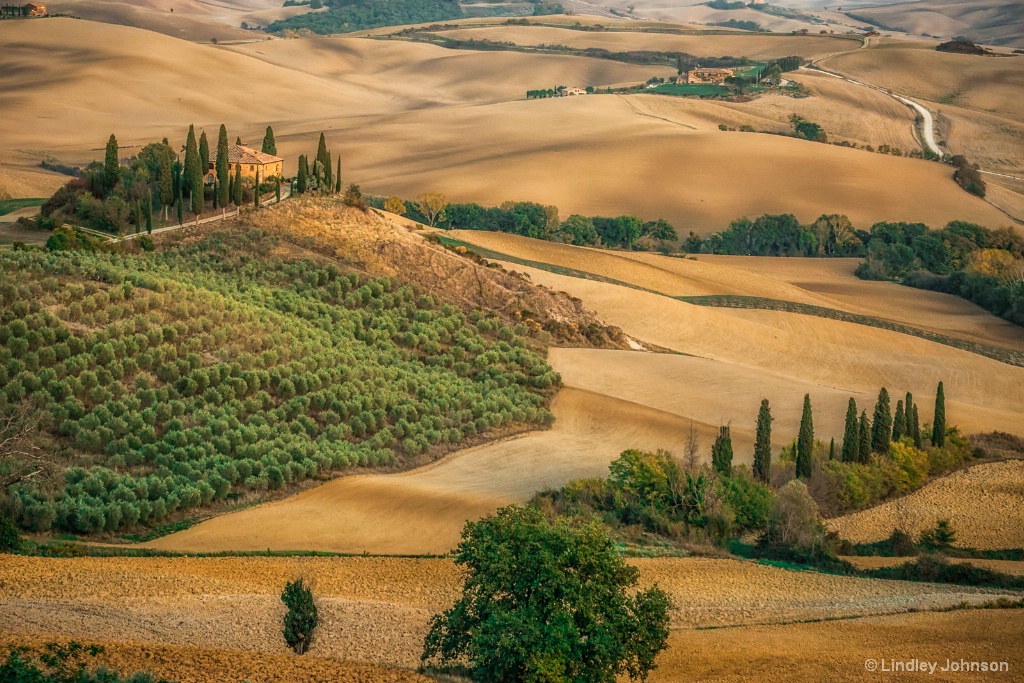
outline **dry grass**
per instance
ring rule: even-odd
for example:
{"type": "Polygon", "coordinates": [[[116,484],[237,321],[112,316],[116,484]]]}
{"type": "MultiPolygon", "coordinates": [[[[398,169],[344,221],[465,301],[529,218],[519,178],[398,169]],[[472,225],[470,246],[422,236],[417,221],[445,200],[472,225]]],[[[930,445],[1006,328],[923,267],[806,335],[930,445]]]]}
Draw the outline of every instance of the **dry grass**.
{"type": "MultiPolygon", "coordinates": [[[[672,67],[644,67],[588,58],[497,52],[452,51],[429,45],[345,37],[269,41],[224,47],[196,45],[146,31],[90,22],[57,19],[0,26],[0,88],[10,94],[0,128],[3,147],[59,156],[62,161],[82,164],[100,155],[99,145],[115,130],[126,155],[141,144],[167,136],[178,146],[190,120],[212,135],[221,122],[250,144],[262,138],[264,124],[273,123],[279,148],[291,170],[299,153],[311,153],[321,129],[345,167],[345,177],[376,193],[414,197],[424,191],[443,190],[453,199],[495,204],[508,199],[528,199],[557,205],[562,213],[617,214],[629,212],[649,218],[665,217],[684,230],[708,232],[743,214],[791,212],[808,221],[825,212],[845,212],[861,227],[883,219],[922,220],[936,225],[958,217],[993,226],[1006,221],[1002,213],[954,187],[947,167],[774,136],[746,135],[707,130],[716,118],[762,120],[765,128],[779,125],[787,102],[759,104],[744,112],[708,103],[709,113],[689,105],[665,116],[649,97],[598,96],[529,102],[522,99],[528,89],[562,83],[601,86],[674,74],[672,67]],[[246,79],[222,81],[221,73],[246,73],[246,79]],[[250,84],[260,83],[261,96],[253,99],[250,84]]],[[[849,95],[822,93],[821,100],[836,99],[835,128],[857,139],[871,140],[875,134],[855,131],[849,95]]],[[[879,125],[878,139],[895,138],[900,118],[868,96],[865,121],[879,125]]],[[[765,37],[693,36],[715,47],[696,53],[719,52],[718,39],[763,41],[765,37]]]]}
{"type": "MultiPolygon", "coordinates": [[[[197,652],[177,649],[202,643],[203,648],[235,651],[236,667],[247,661],[273,666],[300,666],[289,656],[278,628],[284,609],[278,595],[286,582],[300,575],[313,583],[322,622],[310,650],[311,666],[325,666],[325,657],[382,666],[415,667],[430,616],[455,601],[461,586],[460,576],[451,560],[359,558],[85,558],[62,560],[8,556],[3,562],[3,581],[0,585],[0,631],[10,638],[46,634],[69,638],[129,641],[129,649],[172,646],[152,661],[189,672],[197,652]]],[[[694,653],[690,641],[713,643],[737,630],[757,633],[764,625],[943,608],[995,599],[998,594],[969,588],[843,577],[807,572],[795,572],[736,560],[662,559],[630,561],[639,568],[643,586],[656,582],[674,598],[672,648],[662,656],[662,676],[670,675],[683,653],[694,653]],[[716,626],[740,627],[703,632],[690,629],[716,626]]],[[[223,666],[222,655],[214,657],[212,667],[223,666]]]]}
{"type": "MultiPolygon", "coordinates": [[[[1016,576],[1024,576],[1024,562],[1019,561],[949,558],[949,562],[954,563],[970,564],[988,570],[1016,576]]],[[[854,564],[858,569],[870,570],[900,565],[912,559],[907,557],[852,556],[842,558],[854,564]]]]}
{"type": "Polygon", "coordinates": [[[1014,460],[975,466],[936,480],[913,494],[867,510],[828,521],[828,526],[853,543],[867,543],[886,539],[897,527],[916,535],[935,526],[940,519],[947,519],[956,533],[955,545],[980,549],[1021,548],[1024,542],[1024,461],[1014,460]]]}

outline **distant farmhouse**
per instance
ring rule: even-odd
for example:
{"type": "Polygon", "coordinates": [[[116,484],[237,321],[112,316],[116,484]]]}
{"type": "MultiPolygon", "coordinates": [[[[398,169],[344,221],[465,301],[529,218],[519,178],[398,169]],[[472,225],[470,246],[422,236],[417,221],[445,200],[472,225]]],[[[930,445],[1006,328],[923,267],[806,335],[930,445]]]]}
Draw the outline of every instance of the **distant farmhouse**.
{"type": "Polygon", "coordinates": [[[721,84],[728,78],[734,76],[734,70],[729,68],[701,68],[699,66],[686,72],[685,76],[685,80],[680,79],[681,82],[692,84],[721,84]]]}
{"type": "MultiPolygon", "coordinates": [[[[255,178],[258,172],[261,181],[266,179],[283,175],[283,159],[279,157],[258,151],[243,145],[229,145],[228,152],[229,170],[232,175],[236,174],[236,170],[240,165],[242,177],[255,178]]],[[[209,164],[207,175],[208,182],[212,182],[211,177],[216,175],[216,149],[212,148],[210,152],[209,164]]]]}
{"type": "Polygon", "coordinates": [[[586,95],[587,91],[583,89],[574,87],[560,91],[562,96],[567,96],[586,95]]]}

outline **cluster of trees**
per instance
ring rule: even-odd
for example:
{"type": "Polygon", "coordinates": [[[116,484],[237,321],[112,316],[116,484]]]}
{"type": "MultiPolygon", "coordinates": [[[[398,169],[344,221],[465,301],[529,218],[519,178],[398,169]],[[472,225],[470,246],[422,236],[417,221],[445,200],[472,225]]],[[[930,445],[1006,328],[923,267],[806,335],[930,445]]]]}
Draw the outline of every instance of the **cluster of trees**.
{"type": "Polygon", "coordinates": [[[526,343],[526,326],[510,327],[477,311],[467,315],[431,296],[387,278],[369,279],[306,260],[283,260],[273,255],[275,238],[262,233],[222,233],[166,251],[135,255],[78,252],[8,251],[0,255],[0,414],[6,417],[27,409],[47,451],[67,467],[60,487],[50,492],[28,480],[1,492],[23,528],[92,532],[159,523],[178,510],[188,510],[251,491],[262,491],[350,466],[391,464],[403,454],[420,454],[505,425],[550,423],[547,400],[560,378],[526,343]]]}
{"type": "MultiPolygon", "coordinates": [[[[537,99],[563,96],[568,86],[560,85],[553,88],[534,90],[528,90],[526,93],[526,99],[537,99]]],[[[594,86],[587,86],[585,91],[589,94],[594,92],[594,86]]]]}
{"type": "Polygon", "coordinates": [[[799,138],[811,141],[820,142],[827,142],[827,135],[824,130],[819,124],[806,120],[794,113],[790,116],[790,121],[794,129],[794,135],[799,138]]]}
{"type": "Polygon", "coordinates": [[[824,214],[811,224],[803,224],[792,214],[765,214],[753,220],[745,217],[733,221],[727,230],[703,238],[691,232],[682,245],[683,249],[690,253],[724,254],[766,256],[855,256],[864,254],[864,244],[870,237],[869,233],[855,229],[847,216],[836,214],[824,214]]]}
{"type": "Polygon", "coordinates": [[[956,167],[953,177],[956,182],[966,191],[979,197],[984,198],[986,194],[987,188],[985,183],[980,173],[980,168],[978,164],[969,162],[965,156],[961,155],[955,155],[950,158],[950,163],[956,167]]]}
{"type": "MultiPolygon", "coordinates": [[[[204,130],[197,139],[194,127],[190,125],[181,160],[166,138],[161,142],[146,145],[134,156],[122,161],[119,155],[119,145],[115,135],[111,135],[106,144],[104,161],[91,163],[42,205],[38,227],[54,230],[69,221],[90,229],[117,234],[129,232],[153,231],[154,225],[170,222],[172,209],[180,225],[188,214],[198,216],[211,204],[213,210],[250,201],[254,195],[253,183],[242,177],[240,165],[231,175],[228,158],[228,134],[224,124],[219,129],[212,182],[207,180],[211,156],[209,141],[204,130]]],[[[263,150],[275,149],[272,129],[268,127],[263,150]]]]}
{"type": "Polygon", "coordinates": [[[0,681],[7,683],[173,683],[165,679],[159,679],[144,671],[125,676],[104,666],[93,666],[92,662],[104,652],[104,647],[96,645],[85,646],[75,641],[71,641],[67,644],[47,643],[39,654],[33,654],[27,647],[11,648],[6,659],[0,666],[0,681]]]}
{"type": "Polygon", "coordinates": [[[341,194],[342,183],[341,172],[341,159],[339,154],[335,165],[332,164],[332,153],[327,147],[325,136],[322,132],[319,139],[317,152],[312,165],[309,164],[308,155],[299,155],[295,190],[297,194],[302,194],[315,190],[321,194],[341,194]]]}
{"type": "Polygon", "coordinates": [[[505,202],[498,207],[484,207],[476,203],[448,204],[445,195],[435,194],[421,196],[416,202],[406,201],[401,207],[397,198],[370,200],[374,206],[401,213],[429,225],[450,229],[484,230],[510,233],[528,237],[584,246],[604,246],[637,249],[655,248],[680,239],[672,225],[662,219],[644,222],[635,216],[601,217],[590,217],[574,214],[560,221],[558,207],[531,202],[505,202]]]}
{"type": "Polygon", "coordinates": [[[930,230],[922,223],[876,223],[862,240],[867,246],[866,260],[855,271],[860,278],[897,280],[910,286],[958,295],[1018,325],[1024,325],[1024,238],[1011,228],[992,230],[964,221],[952,221],[940,230],[930,230]]]}
{"type": "Polygon", "coordinates": [[[934,48],[938,51],[959,54],[986,55],[989,51],[970,40],[964,39],[955,39],[939,44],[934,48]]]}
{"type": "Polygon", "coordinates": [[[379,27],[425,23],[460,18],[463,14],[460,4],[454,0],[322,0],[329,10],[303,14],[272,22],[266,29],[269,33],[305,29],[321,35],[343,33],[379,27]]]}
{"type": "Polygon", "coordinates": [[[28,4],[21,5],[5,4],[0,7],[0,19],[29,17],[31,14],[32,7],[28,4]]]}

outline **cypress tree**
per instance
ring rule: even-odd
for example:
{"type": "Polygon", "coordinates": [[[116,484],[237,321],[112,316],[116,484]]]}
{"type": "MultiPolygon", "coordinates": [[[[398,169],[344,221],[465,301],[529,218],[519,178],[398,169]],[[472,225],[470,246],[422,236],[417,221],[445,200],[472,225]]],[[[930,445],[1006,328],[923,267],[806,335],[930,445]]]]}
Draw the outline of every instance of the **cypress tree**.
{"type": "Polygon", "coordinates": [[[937,447],[944,447],[945,441],[946,425],[943,382],[940,381],[937,388],[935,407],[931,440],[933,445],[937,447]]]}
{"type": "Polygon", "coordinates": [[[277,155],[277,149],[273,131],[271,126],[267,126],[266,132],[263,141],[261,151],[266,154],[277,155]]]}
{"type": "Polygon", "coordinates": [[[151,188],[148,194],[148,201],[146,211],[146,230],[148,234],[152,234],[153,226],[153,192],[151,188]]]}
{"type": "Polygon", "coordinates": [[[234,192],[233,198],[236,206],[240,207],[242,203],[242,190],[241,163],[236,166],[236,171],[233,188],[234,192]]]}
{"type": "Polygon", "coordinates": [[[319,162],[322,167],[327,159],[327,150],[325,136],[323,132],[322,132],[319,139],[317,154],[314,161],[319,162]]]}
{"type": "Polygon", "coordinates": [[[199,163],[199,172],[205,185],[205,179],[209,169],[210,157],[210,149],[206,133],[203,131],[200,136],[198,153],[199,163]]]}
{"type": "Polygon", "coordinates": [[[754,477],[759,481],[766,483],[770,481],[771,458],[771,424],[773,419],[771,415],[769,401],[763,398],[758,415],[753,468],[754,477]]]}
{"type": "Polygon", "coordinates": [[[176,195],[177,218],[179,226],[183,224],[183,178],[180,170],[175,176],[177,190],[176,195]]]}
{"type": "Polygon", "coordinates": [[[843,462],[857,462],[859,459],[859,428],[856,401],[852,396],[849,401],[848,408],[846,415],[844,436],[841,455],[843,462]]]}
{"type": "Polygon", "coordinates": [[[889,396],[887,389],[883,387],[880,391],[876,406],[874,410],[871,441],[872,451],[886,455],[890,452],[889,445],[892,434],[892,417],[889,396]]]}
{"type": "Polygon", "coordinates": [[[712,447],[712,462],[716,471],[723,476],[731,476],[732,468],[733,450],[731,440],[730,426],[720,426],[720,431],[718,436],[712,447]]]}
{"type": "Polygon", "coordinates": [[[117,139],[114,134],[110,134],[106,147],[103,181],[105,191],[108,192],[116,186],[119,175],[119,151],[117,139]]]}
{"type": "Polygon", "coordinates": [[[892,437],[892,441],[897,441],[905,435],[906,435],[906,420],[903,400],[898,400],[894,417],[893,422],[892,437]]]}
{"type": "Polygon", "coordinates": [[[809,394],[805,394],[802,416],[797,444],[796,463],[796,473],[798,477],[810,478],[812,471],[812,455],[814,443],[814,434],[812,410],[809,394]]]}
{"type": "Polygon", "coordinates": [[[161,160],[159,190],[159,199],[164,211],[164,221],[168,221],[168,208],[173,201],[175,196],[174,191],[174,185],[172,175],[171,152],[168,147],[161,160]]]}
{"type": "Polygon", "coordinates": [[[835,460],[835,441],[833,436],[830,440],[829,455],[829,460],[835,460]]]}
{"type": "Polygon", "coordinates": [[[254,199],[254,206],[257,210],[260,205],[260,181],[259,170],[257,169],[255,178],[254,199]]]}
{"type": "Polygon", "coordinates": [[[301,194],[305,193],[306,189],[307,181],[308,168],[306,164],[306,159],[304,155],[300,155],[298,159],[296,186],[296,193],[301,194]]]}
{"type": "Polygon", "coordinates": [[[218,202],[221,207],[226,207],[231,199],[229,150],[228,137],[225,125],[222,124],[219,131],[216,161],[216,177],[219,190],[217,196],[218,202]]]}
{"type": "Polygon", "coordinates": [[[923,448],[923,443],[922,434],[920,426],[918,408],[917,404],[914,404],[912,412],[911,434],[916,448],[923,448]]]}
{"type": "Polygon", "coordinates": [[[243,143],[242,142],[240,137],[239,135],[236,139],[235,145],[238,146],[242,146],[243,143]]]}
{"type": "Polygon", "coordinates": [[[337,167],[335,177],[335,186],[334,190],[336,194],[340,194],[341,192],[342,181],[341,176],[341,165],[340,154],[337,163],[337,167]]]}
{"type": "Polygon", "coordinates": [[[134,204],[135,230],[134,229],[135,235],[139,233],[143,226],[143,212],[141,199],[137,199],[134,204]]]}
{"type": "Polygon", "coordinates": [[[871,426],[865,409],[861,414],[858,429],[859,438],[858,457],[858,462],[863,463],[869,463],[871,452],[871,426]]]}
{"type": "Polygon", "coordinates": [[[194,175],[196,171],[198,154],[197,142],[194,131],[194,126],[190,125],[186,143],[183,173],[183,192],[186,187],[190,193],[194,185],[194,175]]]}
{"type": "Polygon", "coordinates": [[[220,191],[220,189],[215,176],[212,195],[212,209],[215,211],[218,207],[218,202],[220,191]]]}
{"type": "Polygon", "coordinates": [[[200,156],[197,154],[194,158],[191,192],[191,208],[193,213],[198,217],[203,211],[205,199],[204,194],[204,180],[205,176],[202,174],[199,162],[200,156]]]}
{"type": "Polygon", "coordinates": [[[330,151],[327,151],[324,168],[324,183],[321,189],[321,193],[328,194],[333,190],[333,174],[330,151]]]}
{"type": "Polygon", "coordinates": [[[281,181],[280,177],[275,177],[275,190],[276,202],[281,202],[281,181]]]}
{"type": "Polygon", "coordinates": [[[229,189],[228,193],[229,201],[233,201],[235,194],[234,188],[235,182],[235,176],[229,173],[229,189]]]}

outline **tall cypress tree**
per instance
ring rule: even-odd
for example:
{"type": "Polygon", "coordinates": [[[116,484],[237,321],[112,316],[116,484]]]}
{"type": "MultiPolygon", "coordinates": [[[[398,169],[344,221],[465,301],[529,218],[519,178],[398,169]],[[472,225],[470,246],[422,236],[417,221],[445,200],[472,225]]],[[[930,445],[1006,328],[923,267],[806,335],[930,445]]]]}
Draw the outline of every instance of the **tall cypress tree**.
{"type": "Polygon", "coordinates": [[[856,401],[852,396],[849,401],[848,408],[846,415],[844,436],[841,455],[843,462],[857,462],[859,459],[859,428],[856,401]]]}
{"type": "Polygon", "coordinates": [[[260,205],[260,177],[258,167],[257,169],[255,178],[254,199],[254,206],[258,209],[260,205]]]}
{"type": "Polygon", "coordinates": [[[266,131],[263,141],[261,151],[266,154],[277,155],[277,151],[276,144],[272,127],[268,125],[266,131]]]}
{"type": "Polygon", "coordinates": [[[194,185],[194,174],[196,173],[198,154],[197,142],[194,131],[194,126],[190,125],[186,143],[183,173],[183,190],[187,189],[190,193],[194,185]]]}
{"type": "Polygon", "coordinates": [[[183,224],[183,187],[184,183],[183,174],[179,164],[176,174],[175,172],[176,197],[175,201],[177,209],[177,217],[179,226],[183,224]]]}
{"type": "Polygon", "coordinates": [[[168,221],[168,209],[174,199],[174,190],[172,174],[171,151],[168,147],[161,159],[159,186],[159,197],[160,203],[164,210],[164,221],[168,221]]]}
{"type": "Polygon", "coordinates": [[[871,452],[871,424],[865,410],[861,413],[858,430],[859,435],[858,452],[858,462],[863,463],[869,463],[871,452]]]}
{"type": "Polygon", "coordinates": [[[943,447],[945,443],[946,425],[945,411],[944,392],[943,382],[940,381],[937,388],[932,433],[931,439],[933,446],[939,447],[943,447]]]}
{"type": "Polygon", "coordinates": [[[219,131],[216,161],[216,174],[218,186],[218,202],[221,207],[226,207],[230,200],[230,170],[228,137],[225,125],[222,124],[219,131]]]}
{"type": "Polygon", "coordinates": [[[796,463],[796,473],[798,477],[810,478],[812,471],[812,455],[814,443],[814,434],[812,410],[809,394],[805,394],[802,416],[797,444],[796,463]]]}
{"type": "Polygon", "coordinates": [[[321,190],[322,193],[327,194],[331,193],[333,189],[333,172],[330,152],[328,151],[326,155],[324,170],[324,184],[321,190]]]}
{"type": "Polygon", "coordinates": [[[218,204],[220,192],[220,189],[215,176],[214,181],[212,195],[212,208],[215,212],[218,207],[220,205],[218,204]]]}
{"type": "Polygon", "coordinates": [[[119,176],[119,151],[117,139],[114,134],[110,134],[106,147],[103,180],[103,184],[105,192],[109,192],[116,186],[119,176]]]}
{"type": "Polygon", "coordinates": [[[306,159],[304,155],[300,155],[298,159],[296,186],[296,194],[305,194],[307,182],[308,168],[306,164],[306,159]]]}
{"type": "Polygon", "coordinates": [[[279,176],[275,178],[275,201],[280,203],[281,199],[281,180],[279,176]]]}
{"type": "MultiPolygon", "coordinates": [[[[192,183],[190,190],[191,194],[191,208],[193,213],[198,217],[202,213],[205,202],[204,190],[205,174],[208,162],[203,162],[202,150],[204,145],[201,143],[197,152],[193,158],[192,183]]],[[[202,133],[201,141],[205,142],[206,138],[205,133],[202,133]]],[[[208,156],[208,143],[205,145],[208,156]]]]}
{"type": "Polygon", "coordinates": [[[834,437],[830,437],[829,456],[829,460],[835,460],[835,442],[834,437]]]}
{"type": "Polygon", "coordinates": [[[890,450],[889,446],[892,434],[892,418],[889,395],[887,389],[883,387],[880,391],[873,415],[872,434],[871,443],[873,452],[888,454],[890,450]]]}
{"type": "Polygon", "coordinates": [[[234,180],[234,188],[233,186],[234,194],[233,199],[236,206],[240,207],[242,203],[242,189],[241,164],[236,164],[236,172],[234,180]]]}
{"type": "Polygon", "coordinates": [[[725,476],[731,475],[732,471],[733,448],[732,447],[730,427],[721,425],[719,434],[712,446],[712,463],[716,471],[725,476]]]}
{"type": "Polygon", "coordinates": [[[911,433],[915,447],[919,449],[923,447],[923,441],[919,418],[918,407],[916,403],[913,406],[912,414],[911,433]]]}
{"type": "Polygon", "coordinates": [[[341,176],[341,160],[339,155],[337,162],[337,167],[335,177],[335,186],[334,190],[336,194],[340,194],[341,192],[342,181],[341,176]]]}
{"type": "Polygon", "coordinates": [[[317,154],[315,160],[323,166],[327,159],[327,147],[324,133],[322,132],[319,139],[317,154]]]}
{"type": "Polygon", "coordinates": [[[241,140],[240,136],[236,136],[236,140],[235,145],[238,146],[242,146],[243,144],[241,140]]]}
{"type": "Polygon", "coordinates": [[[210,158],[210,151],[208,139],[205,131],[202,131],[199,142],[198,157],[199,155],[199,170],[205,185],[205,178],[209,170],[210,158]]]}
{"type": "Polygon", "coordinates": [[[759,481],[766,483],[770,482],[771,459],[771,429],[772,418],[768,399],[762,399],[757,421],[757,427],[754,454],[753,471],[754,477],[759,481]]]}
{"type": "Polygon", "coordinates": [[[903,400],[898,400],[893,421],[892,436],[892,441],[899,441],[906,433],[906,418],[903,400]]]}
{"type": "Polygon", "coordinates": [[[153,191],[150,189],[146,206],[145,224],[147,233],[152,235],[153,227],[153,191]]]}

